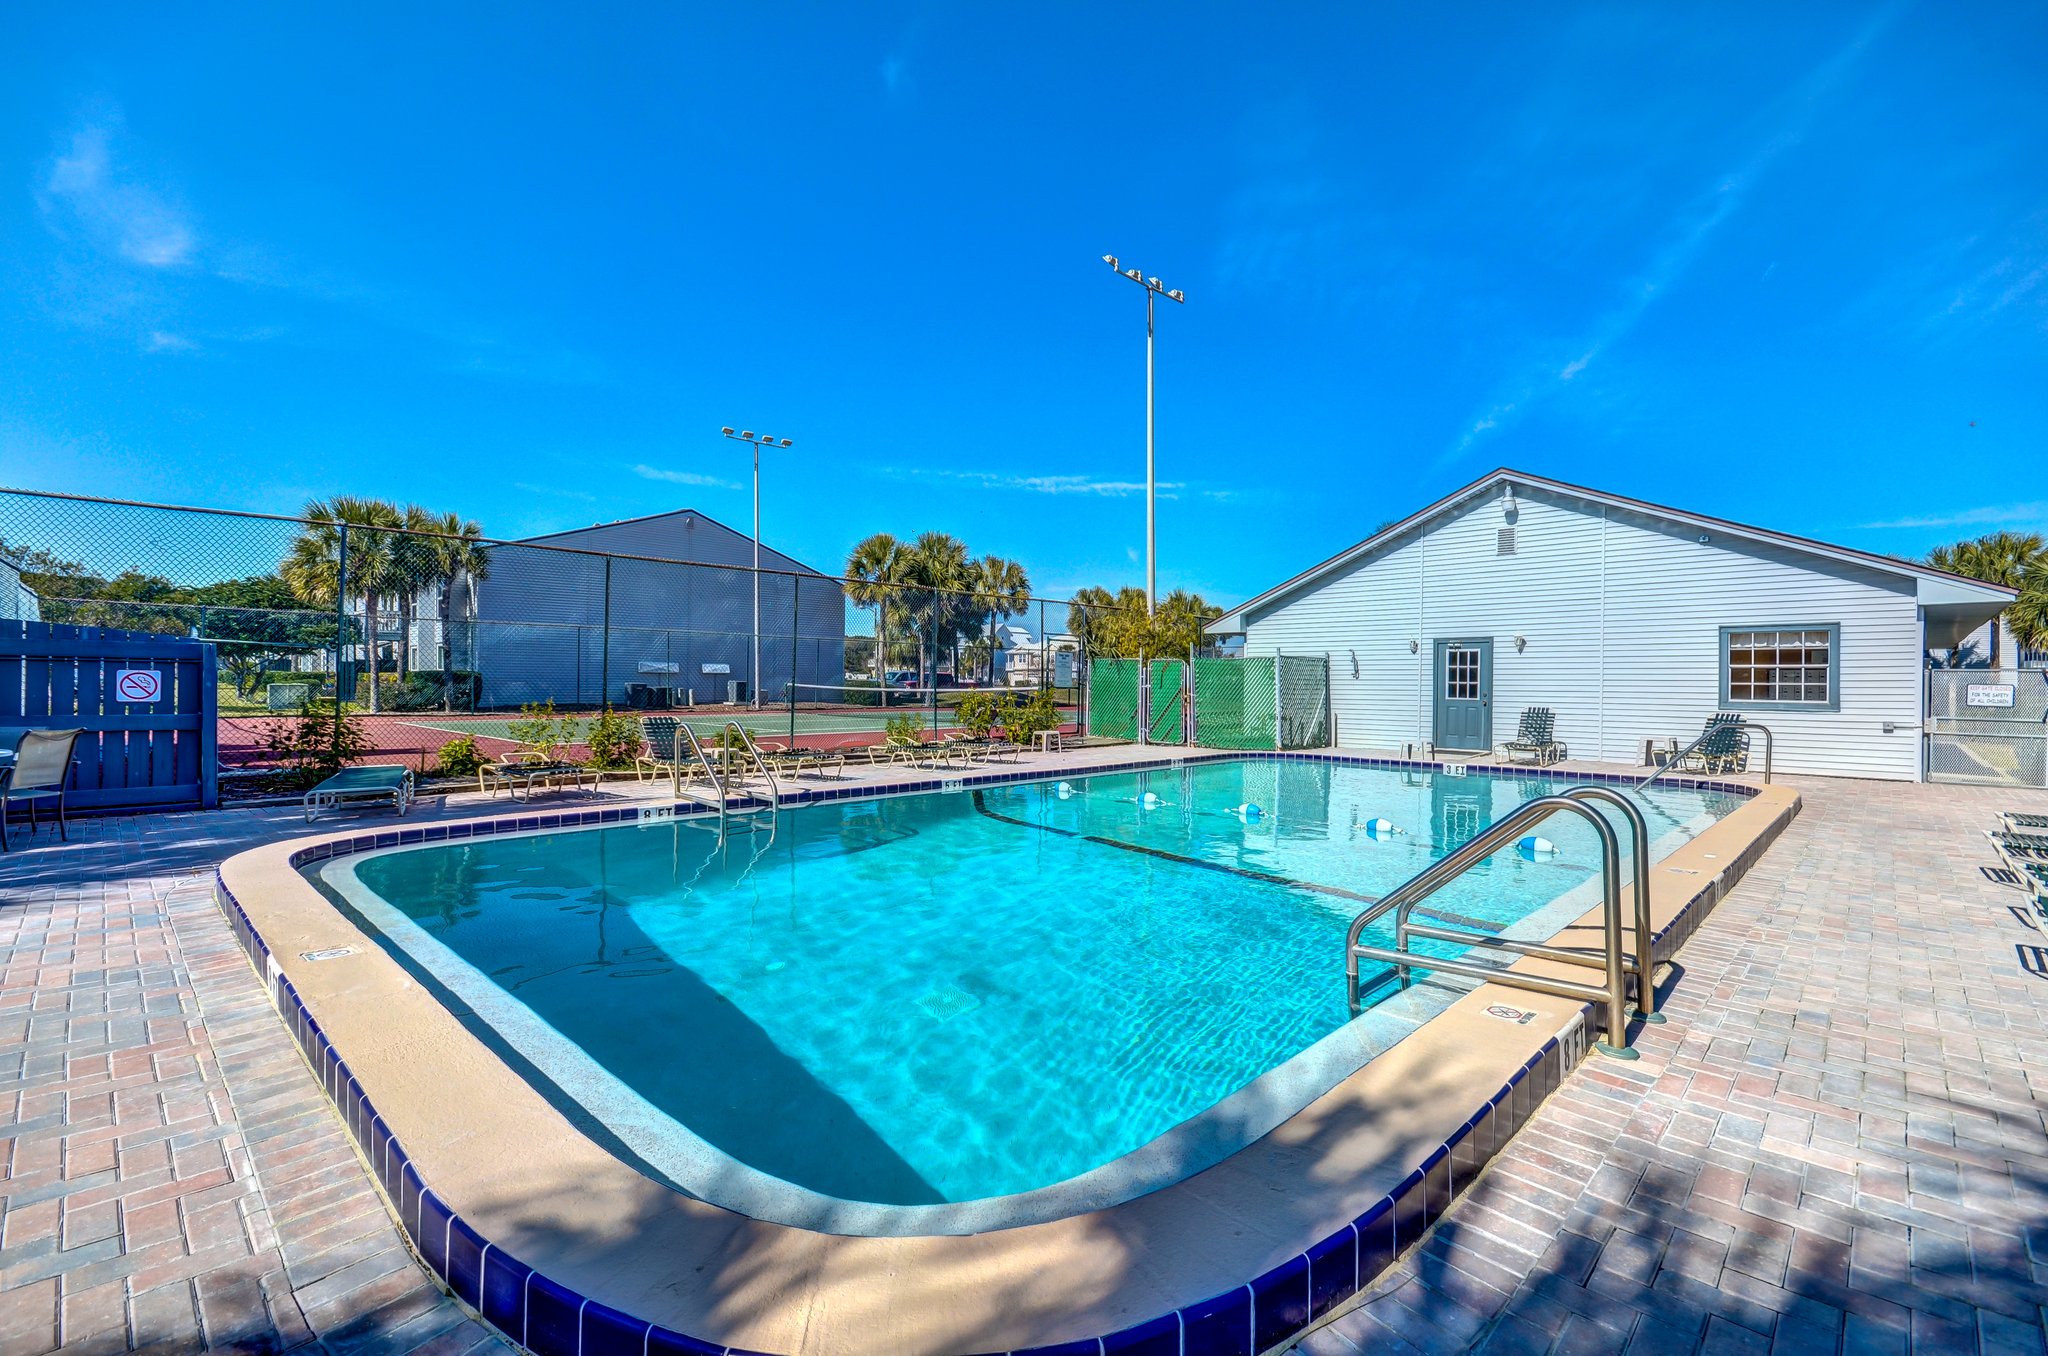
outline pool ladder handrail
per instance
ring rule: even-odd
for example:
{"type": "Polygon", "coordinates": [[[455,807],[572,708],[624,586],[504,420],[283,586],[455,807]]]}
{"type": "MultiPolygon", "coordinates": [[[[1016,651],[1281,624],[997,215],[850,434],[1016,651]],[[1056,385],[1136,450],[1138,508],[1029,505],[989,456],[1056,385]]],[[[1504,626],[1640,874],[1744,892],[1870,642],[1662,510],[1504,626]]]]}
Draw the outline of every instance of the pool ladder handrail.
{"type": "MultiPolygon", "coordinates": [[[[1661,777],[1679,767],[1681,763],[1717,732],[1717,727],[1710,725],[1683,749],[1669,755],[1666,762],[1636,784],[1632,789],[1639,791],[1646,789],[1661,777]]],[[[1764,765],[1762,779],[1767,786],[1772,780],[1774,749],[1774,734],[1768,727],[1738,715],[1735,725],[1739,730],[1760,732],[1764,737],[1764,765]]]]}
{"type": "MultiPolygon", "coordinates": [[[[1636,1002],[1629,1012],[1649,1023],[1661,1024],[1666,1020],[1656,1009],[1654,970],[1657,964],[1648,872],[1650,844],[1647,822],[1639,807],[1623,792],[1603,785],[1583,784],[1555,793],[1568,799],[1598,801],[1615,806],[1628,823],[1630,834],[1634,947],[1623,949],[1624,961],[1634,977],[1636,1002]]],[[[1409,917],[1418,906],[1411,902],[1396,911],[1397,945],[1405,950],[1405,936],[1413,934],[1546,956],[1551,959],[1600,969],[1603,961],[1583,951],[1546,948],[1529,951],[1533,944],[1487,934],[1456,931],[1433,924],[1410,924],[1409,917]]]]}
{"type": "MultiPolygon", "coordinates": [[[[753,765],[753,771],[761,777],[766,789],[767,799],[764,807],[752,807],[773,810],[779,807],[780,795],[779,788],[772,770],[747,729],[736,720],[727,722],[721,734],[738,734],[738,747],[747,754],[753,765]]],[[[728,752],[733,746],[732,741],[728,739],[723,741],[728,752]]]]}
{"type": "MultiPolygon", "coordinates": [[[[720,834],[722,840],[727,809],[728,793],[726,783],[718,768],[706,753],[701,742],[687,722],[679,721],[677,725],[680,739],[686,741],[690,752],[703,768],[715,795],[719,814],[720,834]]],[[[672,780],[672,794],[677,801],[683,799],[682,757],[671,760],[672,780]]]]}
{"type": "MultiPolygon", "coordinates": [[[[1595,1045],[1603,1054],[1631,1060],[1638,1056],[1628,1045],[1628,987],[1633,971],[1642,1004],[1653,1005],[1649,946],[1639,943],[1636,956],[1623,952],[1619,871],[1620,843],[1610,823],[1586,801],[1597,799],[1624,804],[1638,847],[1647,841],[1647,830],[1634,806],[1606,788],[1588,786],[1528,801],[1355,916],[1347,933],[1345,966],[1349,1009],[1354,1016],[1362,1011],[1359,961],[1367,958],[1391,965],[1404,986],[1414,966],[1592,1003],[1605,1007],[1606,1040],[1595,1045]],[[1580,951],[1412,922],[1413,907],[1508,843],[1517,833],[1560,812],[1578,814],[1593,827],[1601,847],[1603,946],[1599,959],[1580,951]],[[1541,959],[1601,969],[1603,983],[1589,984],[1454,959],[1418,956],[1408,949],[1409,938],[1417,936],[1491,947],[1541,959]],[[1372,947],[1358,941],[1364,928],[1390,913],[1397,915],[1395,948],[1372,947]]],[[[1648,910],[1646,872],[1638,866],[1637,926],[1642,930],[1648,910]]]]}

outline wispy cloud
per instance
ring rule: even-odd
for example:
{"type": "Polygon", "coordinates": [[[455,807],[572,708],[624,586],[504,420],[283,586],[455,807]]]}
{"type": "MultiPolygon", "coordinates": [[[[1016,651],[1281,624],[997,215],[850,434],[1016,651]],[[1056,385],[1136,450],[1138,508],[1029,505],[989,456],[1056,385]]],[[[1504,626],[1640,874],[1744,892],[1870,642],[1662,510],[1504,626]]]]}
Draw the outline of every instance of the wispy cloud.
{"type": "Polygon", "coordinates": [[[2033,501],[2010,504],[1982,506],[1861,524],[1861,528],[1873,530],[1944,528],[1999,525],[2019,523],[2048,524],[2048,501],[2033,501]]]}
{"type": "Polygon", "coordinates": [[[912,56],[922,36],[923,22],[921,18],[907,25],[898,36],[896,42],[880,64],[879,71],[885,95],[892,103],[905,103],[915,97],[916,85],[912,70],[912,56]]]}
{"type": "Polygon", "coordinates": [[[138,181],[115,158],[112,141],[120,119],[110,118],[88,124],[73,132],[65,148],[55,157],[36,197],[47,224],[61,234],[74,233],[129,262],[151,269],[177,268],[191,263],[197,247],[197,234],[186,213],[161,192],[138,181]]]}
{"type": "Polygon", "coordinates": [[[1760,143],[1747,159],[1689,200],[1672,218],[1645,266],[1624,284],[1617,299],[1582,338],[1557,352],[1537,357],[1504,383],[1436,463],[1440,467],[1459,461],[1477,443],[1527,413],[1530,407],[1569,388],[1604,352],[1633,332],[1646,314],[1693,267],[1722,227],[1740,210],[1757,183],[1788,149],[1799,142],[1819,111],[1844,84],[1865,49],[1896,19],[1901,7],[1895,4],[1872,19],[1845,45],[1811,71],[1781,100],[1760,143]]]}
{"type": "Polygon", "coordinates": [[[740,485],[731,481],[703,474],[657,467],[637,463],[632,469],[634,474],[648,480],[690,486],[730,489],[740,489],[740,485]]]}
{"type": "Polygon", "coordinates": [[[145,350],[153,353],[170,352],[191,352],[199,346],[191,339],[178,333],[162,330],[152,330],[144,337],[143,344],[145,350]]]}
{"type": "Polygon", "coordinates": [[[543,496],[589,502],[595,502],[598,496],[594,493],[561,486],[554,486],[523,482],[513,482],[513,488],[529,493],[543,496]]]}
{"type": "MultiPolygon", "coordinates": [[[[902,479],[934,479],[952,481],[992,490],[1058,495],[1083,495],[1103,497],[1125,497],[1143,494],[1147,486],[1141,481],[1107,480],[1080,474],[1056,475],[1020,475],[1000,472],[950,469],[885,467],[883,474],[902,479]]],[[[1157,482],[1157,497],[1164,499],[1176,498],[1190,487],[1184,482],[1157,482]]],[[[1230,491],[1203,492],[1211,497],[1228,496],[1230,491]]]]}

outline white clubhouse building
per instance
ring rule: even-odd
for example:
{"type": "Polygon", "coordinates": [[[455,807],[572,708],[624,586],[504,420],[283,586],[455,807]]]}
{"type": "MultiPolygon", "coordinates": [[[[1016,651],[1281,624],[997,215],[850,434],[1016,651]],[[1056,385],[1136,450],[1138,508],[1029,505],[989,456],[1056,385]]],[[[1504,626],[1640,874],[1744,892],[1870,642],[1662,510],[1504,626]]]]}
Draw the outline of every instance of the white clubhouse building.
{"type": "Polygon", "coordinates": [[[1714,712],[1742,712],[1773,730],[1778,770],[1904,780],[1922,780],[1925,651],[1948,648],[2004,610],[2014,592],[1902,560],[1787,535],[1503,469],[1481,479],[1250,600],[1209,626],[1212,637],[1243,636],[1246,654],[1328,654],[1335,740],[1347,747],[1384,749],[1426,743],[1443,750],[1487,750],[1512,739],[1524,707],[1549,707],[1572,757],[1638,764],[1646,741],[1689,740],[1714,712]]]}

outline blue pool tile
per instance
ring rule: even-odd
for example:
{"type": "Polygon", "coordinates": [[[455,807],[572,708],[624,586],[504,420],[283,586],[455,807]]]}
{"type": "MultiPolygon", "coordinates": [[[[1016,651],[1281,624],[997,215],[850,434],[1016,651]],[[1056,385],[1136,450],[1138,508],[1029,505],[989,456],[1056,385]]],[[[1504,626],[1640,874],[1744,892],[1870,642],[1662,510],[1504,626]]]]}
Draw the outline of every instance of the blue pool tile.
{"type": "Polygon", "coordinates": [[[1247,1285],[1186,1307],[1180,1312],[1185,1325],[1183,1336],[1183,1356],[1253,1356],[1251,1341],[1251,1289],[1247,1285]]]}
{"type": "Polygon", "coordinates": [[[418,1217],[420,1196],[424,1188],[422,1180],[413,1166],[408,1160],[398,1172],[398,1191],[392,1196],[401,1225],[409,1231],[418,1217]]]}
{"type": "Polygon", "coordinates": [[[1180,1356],[1182,1323],[1178,1315],[1170,1313],[1109,1335],[1102,1340],[1102,1349],[1106,1356],[1180,1356]]]}
{"type": "Polygon", "coordinates": [[[1479,1136],[1479,1125],[1485,1121],[1486,1113],[1483,1108],[1452,1141],[1450,1158],[1452,1191],[1460,1190],[1470,1183],[1483,1161],[1479,1136]]]}
{"type": "Polygon", "coordinates": [[[447,1272],[447,1257],[452,1211],[429,1189],[420,1196],[418,1228],[415,1237],[415,1245],[421,1259],[435,1274],[445,1277],[447,1272]]]}
{"type": "Polygon", "coordinates": [[[1306,1255],[1291,1258],[1253,1281],[1253,1349],[1259,1352],[1275,1346],[1307,1326],[1310,1320],[1309,1264],[1306,1255]]]}
{"type": "Polygon", "coordinates": [[[381,1179],[387,1198],[395,1202],[400,1198],[402,1177],[410,1160],[394,1135],[389,1142],[387,1152],[380,1166],[381,1179]]]}
{"type": "Polygon", "coordinates": [[[646,1340],[646,1350],[649,1356],[722,1356],[726,1349],[721,1346],[706,1343],[694,1338],[656,1326],[650,1330],[646,1340]]]}
{"type": "Polygon", "coordinates": [[[593,1300],[584,1307],[581,1322],[581,1338],[579,1350],[582,1356],[642,1356],[648,1345],[648,1336],[651,1325],[593,1300]]]}
{"type": "Polygon", "coordinates": [[[482,1270],[485,1241],[462,1217],[455,1216],[449,1227],[443,1278],[458,1299],[473,1309],[480,1309],[482,1270]]]}
{"type": "Polygon", "coordinates": [[[539,1273],[534,1273],[529,1279],[526,1289],[526,1312],[523,1345],[537,1356],[577,1356],[580,1338],[580,1312],[584,1304],[584,1296],[539,1273]]]}
{"type": "Polygon", "coordinates": [[[1423,1227],[1427,1229],[1448,1207],[1450,1198],[1451,1164],[1448,1150],[1440,1147],[1425,1166],[1423,1227]]]}
{"type": "Polygon", "coordinates": [[[517,1340],[524,1332],[525,1292],[531,1269],[494,1247],[485,1253],[482,1264],[481,1301],[476,1307],[488,1322],[517,1340]]]}
{"type": "Polygon", "coordinates": [[[1099,1356],[1103,1346],[1095,1339],[1085,1339],[1052,1345],[1022,1349],[1011,1356],[1099,1356]]]}
{"type": "Polygon", "coordinates": [[[1355,1222],[1358,1233],[1358,1274],[1361,1287],[1368,1285],[1391,1264],[1400,1251],[1397,1241],[1397,1205],[1391,1196],[1382,1199],[1355,1222]]]}
{"type": "Polygon", "coordinates": [[[1355,1226],[1348,1226],[1308,1250],[1309,1314],[1311,1319],[1318,1318],[1355,1293],[1357,1277],[1358,1236],[1355,1226]]]}

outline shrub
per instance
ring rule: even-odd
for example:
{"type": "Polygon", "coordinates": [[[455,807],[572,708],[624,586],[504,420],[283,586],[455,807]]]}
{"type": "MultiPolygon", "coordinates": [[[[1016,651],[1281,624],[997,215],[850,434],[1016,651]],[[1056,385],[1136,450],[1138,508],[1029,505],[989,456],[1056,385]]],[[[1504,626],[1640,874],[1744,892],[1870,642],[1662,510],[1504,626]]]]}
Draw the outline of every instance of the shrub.
{"type": "Polygon", "coordinates": [[[336,703],[326,700],[308,700],[294,717],[267,722],[262,732],[263,747],[282,765],[282,776],[289,786],[308,787],[368,754],[372,746],[351,706],[342,703],[337,714],[336,703]]]}
{"type": "Polygon", "coordinates": [[[608,705],[586,728],[583,738],[590,751],[589,766],[599,769],[629,768],[642,751],[644,744],[640,723],[635,717],[614,712],[608,705]]]}
{"type": "Polygon", "coordinates": [[[1029,701],[1014,705],[1006,714],[1004,725],[1008,739],[1020,745],[1028,745],[1039,732],[1057,729],[1063,721],[1050,689],[1042,688],[1029,701]]]}
{"type": "Polygon", "coordinates": [[[437,769],[442,775],[459,776],[472,776],[491,761],[488,755],[479,750],[473,735],[462,735],[442,746],[438,754],[437,769]]]}
{"type": "Polygon", "coordinates": [[[1005,714],[1012,704],[1006,695],[999,698],[995,693],[977,690],[962,696],[955,709],[955,724],[976,738],[986,738],[992,727],[1002,722],[1005,714]]]}
{"type": "Polygon", "coordinates": [[[573,732],[573,720],[557,715],[552,699],[542,703],[532,703],[522,706],[522,718],[508,723],[508,731],[511,739],[528,746],[550,760],[558,759],[565,744],[569,742],[573,732]]]}
{"type": "Polygon", "coordinates": [[[891,743],[910,743],[921,742],[925,726],[924,720],[920,716],[907,714],[888,718],[885,725],[886,738],[891,743]]]}

